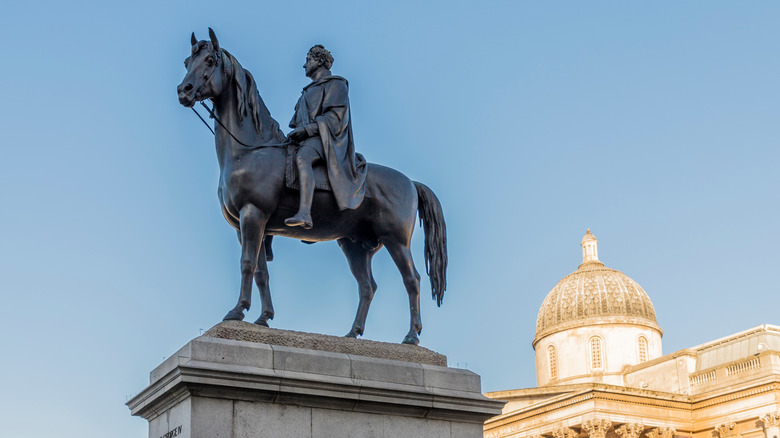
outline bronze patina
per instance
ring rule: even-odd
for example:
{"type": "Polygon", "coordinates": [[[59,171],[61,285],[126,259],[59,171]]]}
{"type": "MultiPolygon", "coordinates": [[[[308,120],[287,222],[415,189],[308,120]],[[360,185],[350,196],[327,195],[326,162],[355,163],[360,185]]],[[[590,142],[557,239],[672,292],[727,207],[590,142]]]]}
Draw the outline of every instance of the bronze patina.
{"type": "Polygon", "coordinates": [[[446,228],[440,203],[432,191],[421,183],[412,181],[398,171],[365,161],[354,152],[347,94],[347,81],[330,73],[331,56],[321,45],[311,49],[304,68],[313,82],[305,88],[298,103],[288,139],[271,116],[258,92],[253,76],[227,51],[221,48],[214,32],[209,28],[210,41],[199,41],[192,35],[192,54],[184,61],[187,72],[177,91],[180,104],[191,108],[198,102],[211,98],[214,105],[216,148],[220,171],[218,195],[225,218],[238,232],[242,250],[240,265],[241,281],[238,304],[225,315],[225,320],[242,320],[250,304],[253,277],[261,296],[262,311],[255,324],[266,326],[275,314],[270,295],[267,262],[271,245],[263,238],[278,235],[310,242],[337,240],[357,281],[360,299],[356,316],[348,337],[362,336],[371,300],[377,288],[371,269],[372,257],[385,246],[400,272],[408,295],[411,315],[410,328],[402,342],[417,345],[422,328],[419,299],[420,279],[412,258],[410,242],[418,212],[425,234],[424,256],[434,298],[440,306],[446,286],[446,228]],[[296,148],[300,191],[289,187],[285,182],[288,148],[296,148]],[[312,172],[315,167],[324,165],[331,190],[314,190],[312,172]]]}
{"type": "Polygon", "coordinates": [[[331,75],[330,68],[333,62],[333,56],[321,45],[316,45],[309,50],[304,68],[307,76],[313,81],[303,89],[302,94],[295,108],[295,113],[289,126],[293,129],[287,137],[301,145],[296,154],[296,163],[300,181],[300,200],[299,209],[295,216],[284,221],[286,225],[312,228],[311,205],[315,187],[313,165],[322,161],[327,171],[328,179],[338,206],[341,210],[357,208],[362,201],[365,193],[366,161],[361,155],[355,154],[348,97],[348,82],[343,77],[331,75]]]}

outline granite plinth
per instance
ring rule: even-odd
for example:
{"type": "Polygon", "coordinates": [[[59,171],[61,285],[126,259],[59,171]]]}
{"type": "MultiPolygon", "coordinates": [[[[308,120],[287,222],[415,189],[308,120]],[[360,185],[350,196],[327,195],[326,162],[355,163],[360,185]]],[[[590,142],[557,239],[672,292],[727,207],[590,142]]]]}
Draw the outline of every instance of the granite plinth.
{"type": "Polygon", "coordinates": [[[447,366],[447,360],[445,356],[422,347],[402,344],[397,344],[309,333],[269,328],[241,321],[223,321],[205,332],[203,336],[268,344],[347,354],[425,364],[443,366],[447,366]]]}
{"type": "MultiPolygon", "coordinates": [[[[504,402],[488,399],[482,395],[479,376],[470,371],[423,363],[276,344],[211,336],[237,336],[226,328],[243,325],[223,323],[188,343],[150,373],[150,385],[127,403],[132,413],[149,420],[149,438],[240,437],[442,437],[482,437],[482,422],[500,413],[504,402]]],[[[317,344],[321,348],[328,344],[318,341],[321,336],[293,332],[292,338],[305,345],[317,344]]],[[[332,348],[357,348],[353,351],[382,350],[382,346],[344,345],[371,341],[351,340],[332,348]]]]}

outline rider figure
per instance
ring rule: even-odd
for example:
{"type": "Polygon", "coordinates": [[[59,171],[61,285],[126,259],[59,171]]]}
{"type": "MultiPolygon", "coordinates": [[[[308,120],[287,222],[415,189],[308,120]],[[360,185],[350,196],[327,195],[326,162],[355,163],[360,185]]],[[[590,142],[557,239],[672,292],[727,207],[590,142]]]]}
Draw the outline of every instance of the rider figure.
{"type": "Polygon", "coordinates": [[[340,210],[357,208],[361,204],[365,191],[366,163],[362,155],[355,153],[352,133],[348,94],[348,82],[344,78],[332,75],[330,69],[334,60],[331,53],[321,45],[315,45],[309,50],[304,68],[306,76],[312,79],[311,83],[304,88],[295,108],[295,113],[289,126],[293,129],[287,137],[300,145],[296,157],[300,189],[300,198],[299,209],[296,215],[285,220],[287,226],[299,226],[308,229],[313,227],[311,208],[315,186],[313,167],[315,163],[322,161],[326,166],[329,182],[338,206],[340,210]]]}

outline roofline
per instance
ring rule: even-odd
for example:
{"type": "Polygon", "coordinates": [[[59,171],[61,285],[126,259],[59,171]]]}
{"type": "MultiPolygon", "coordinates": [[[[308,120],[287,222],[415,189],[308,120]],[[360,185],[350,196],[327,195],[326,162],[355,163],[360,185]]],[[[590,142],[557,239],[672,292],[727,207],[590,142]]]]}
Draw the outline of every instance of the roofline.
{"type": "Polygon", "coordinates": [[[772,324],[763,324],[752,328],[711,341],[695,346],[688,348],[690,350],[700,351],[706,349],[725,343],[729,342],[738,338],[745,337],[755,333],[766,332],[775,332],[780,334],[780,326],[772,324]]]}

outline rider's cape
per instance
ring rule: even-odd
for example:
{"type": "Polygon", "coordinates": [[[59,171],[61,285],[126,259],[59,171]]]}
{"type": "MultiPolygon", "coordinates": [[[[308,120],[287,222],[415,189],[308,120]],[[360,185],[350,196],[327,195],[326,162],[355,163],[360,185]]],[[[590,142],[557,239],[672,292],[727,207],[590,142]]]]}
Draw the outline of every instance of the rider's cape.
{"type": "Polygon", "coordinates": [[[304,127],[311,138],[313,136],[320,140],[322,149],[318,150],[325,162],[330,184],[339,208],[343,210],[357,208],[361,203],[365,194],[366,162],[363,156],[355,153],[348,96],[348,82],[344,78],[337,76],[327,76],[314,81],[305,87],[295,109],[295,113],[290,124],[291,128],[304,127]]]}

